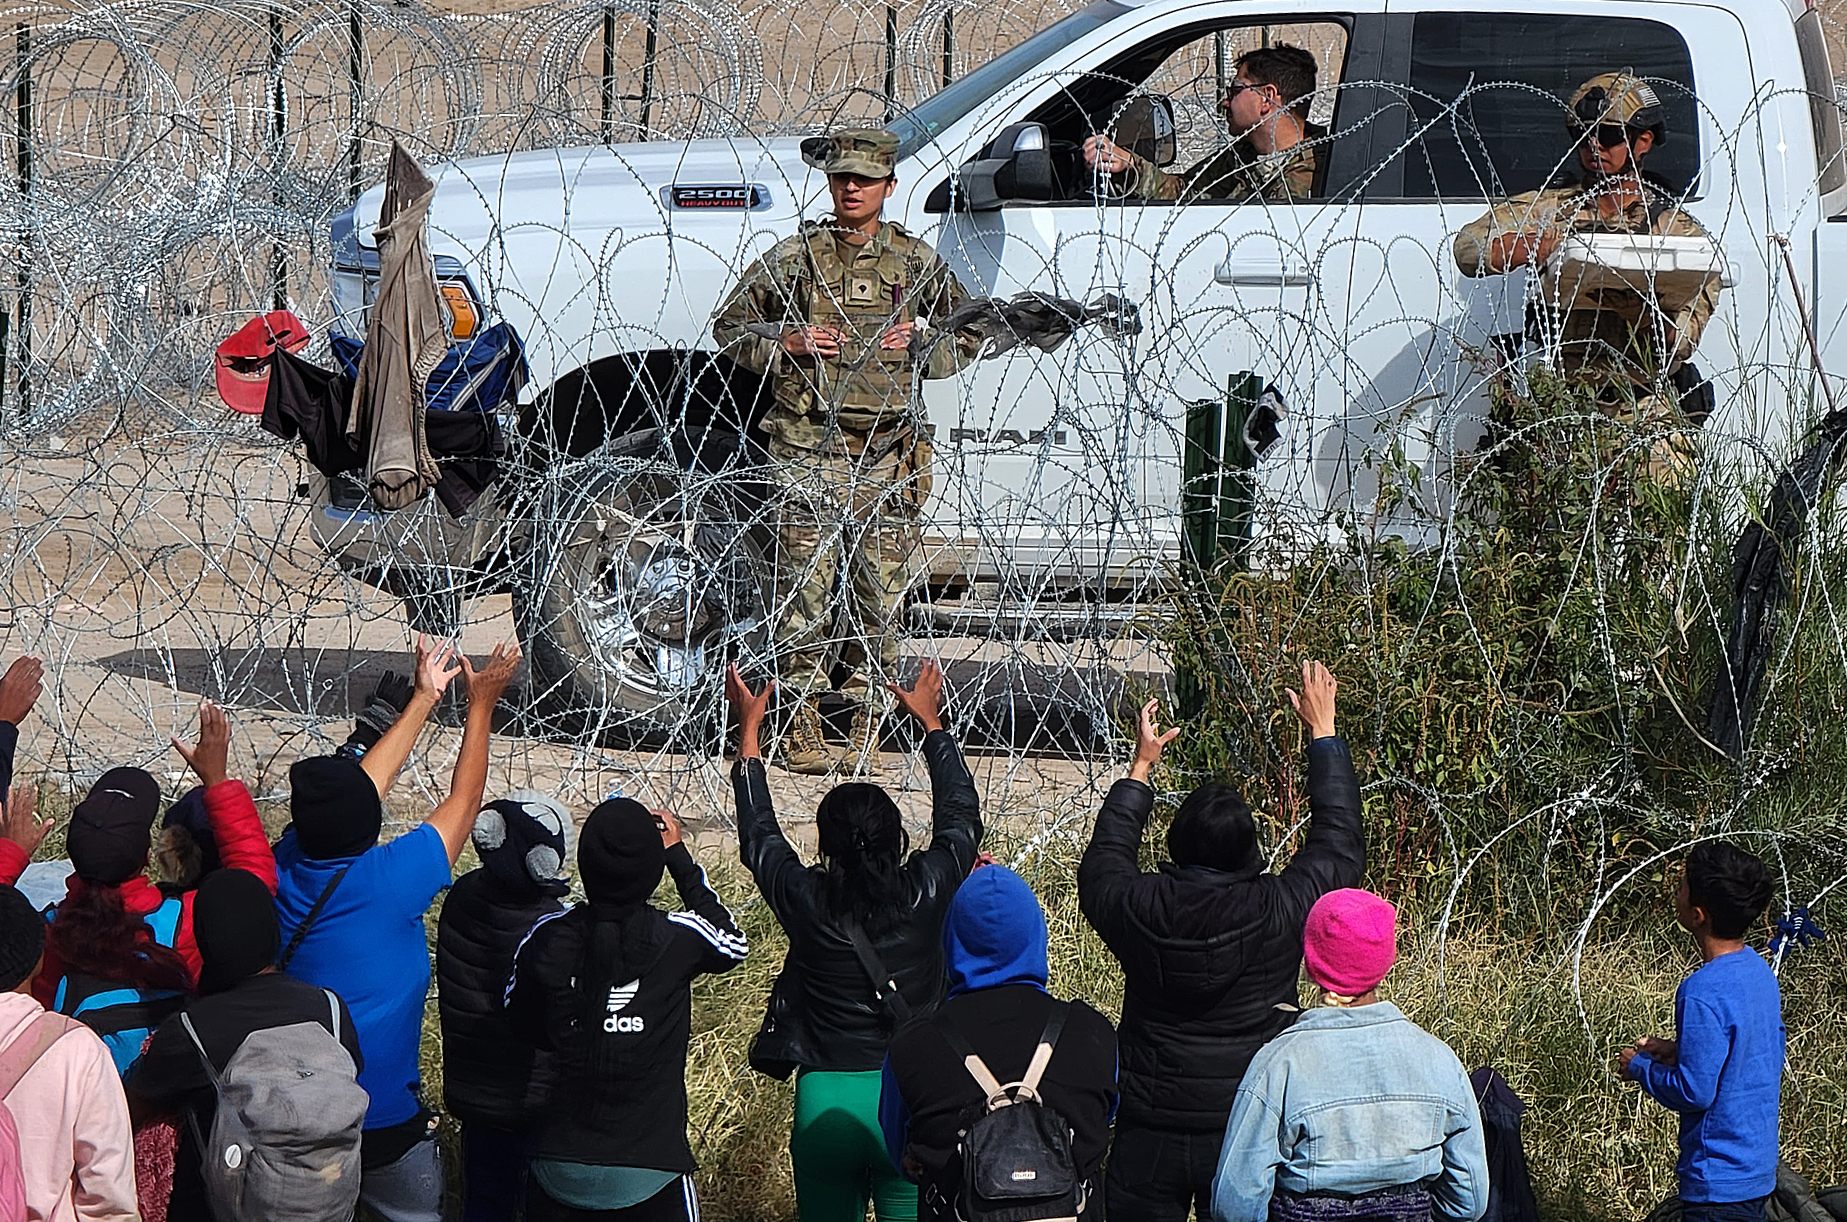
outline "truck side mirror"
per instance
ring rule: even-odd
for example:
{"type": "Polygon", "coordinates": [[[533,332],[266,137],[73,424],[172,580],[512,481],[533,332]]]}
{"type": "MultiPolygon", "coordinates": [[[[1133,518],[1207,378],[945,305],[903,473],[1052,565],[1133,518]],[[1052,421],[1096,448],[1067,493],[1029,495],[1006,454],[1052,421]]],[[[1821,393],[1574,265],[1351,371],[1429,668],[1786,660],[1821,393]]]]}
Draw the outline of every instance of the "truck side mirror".
{"type": "Polygon", "coordinates": [[[1008,125],[976,157],[963,165],[953,177],[933,190],[925,202],[925,211],[994,211],[1008,201],[1053,199],[1055,187],[1049,139],[1042,123],[1024,122],[1008,125]]]}
{"type": "Polygon", "coordinates": [[[1117,113],[1110,136],[1112,143],[1157,166],[1171,165],[1177,157],[1177,123],[1172,103],[1167,97],[1156,94],[1140,94],[1128,100],[1117,113]]]}

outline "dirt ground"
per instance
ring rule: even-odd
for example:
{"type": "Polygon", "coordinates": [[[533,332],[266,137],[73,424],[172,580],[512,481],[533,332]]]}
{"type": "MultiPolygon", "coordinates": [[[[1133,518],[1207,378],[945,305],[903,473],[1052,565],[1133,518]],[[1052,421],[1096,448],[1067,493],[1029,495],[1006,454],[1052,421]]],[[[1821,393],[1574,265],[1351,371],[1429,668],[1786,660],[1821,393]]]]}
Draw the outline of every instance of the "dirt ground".
{"type": "MultiPolygon", "coordinates": [[[[19,455],[0,494],[11,617],[0,630],[0,658],[35,652],[47,660],[47,691],[21,735],[19,772],[66,790],[83,788],[108,765],[147,766],[174,795],[190,783],[168,736],[190,734],[200,699],[218,699],[233,712],[235,766],[261,798],[283,798],[291,762],[339,743],[380,672],[407,668],[411,637],[397,599],[340,574],[309,538],[298,447],[276,445],[237,419],[217,431],[45,440],[37,452],[19,455]]],[[[1097,685],[1122,697],[1164,683],[1164,668],[1146,642],[1058,645],[912,639],[907,664],[929,653],[945,661],[953,715],[1000,729],[972,734],[971,761],[991,819],[1006,819],[1027,836],[1086,817],[1121,767],[1116,727],[1070,716],[1059,694],[1073,684],[1097,685]]],[[[680,811],[693,826],[722,837],[731,825],[728,761],[657,746],[623,749],[523,732],[517,687],[504,704],[507,729],[494,740],[489,793],[530,786],[562,795],[581,810],[617,791],[680,811]]],[[[429,730],[393,797],[394,815],[408,824],[446,792],[460,730],[438,723],[429,730]]],[[[897,794],[917,834],[928,825],[928,777],[906,734],[891,733],[880,778],[897,794]]],[[[476,658],[514,635],[509,598],[500,594],[469,605],[460,642],[476,658]]],[[[800,778],[772,769],[773,787],[785,810],[803,819],[833,778],[800,778]]]]}

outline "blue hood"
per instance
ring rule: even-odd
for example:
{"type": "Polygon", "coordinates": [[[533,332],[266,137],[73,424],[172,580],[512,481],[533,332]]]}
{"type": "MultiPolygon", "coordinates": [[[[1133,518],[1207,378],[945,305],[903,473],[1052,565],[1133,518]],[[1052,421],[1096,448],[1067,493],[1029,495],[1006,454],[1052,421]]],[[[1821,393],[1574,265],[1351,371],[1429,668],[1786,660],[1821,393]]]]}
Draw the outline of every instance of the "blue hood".
{"type": "Polygon", "coordinates": [[[948,995],[1012,984],[1029,984],[1044,990],[1047,978],[1047,927],[1041,907],[1030,887],[1016,873],[1000,865],[976,868],[957,891],[944,922],[944,950],[949,983],[948,995]]]}

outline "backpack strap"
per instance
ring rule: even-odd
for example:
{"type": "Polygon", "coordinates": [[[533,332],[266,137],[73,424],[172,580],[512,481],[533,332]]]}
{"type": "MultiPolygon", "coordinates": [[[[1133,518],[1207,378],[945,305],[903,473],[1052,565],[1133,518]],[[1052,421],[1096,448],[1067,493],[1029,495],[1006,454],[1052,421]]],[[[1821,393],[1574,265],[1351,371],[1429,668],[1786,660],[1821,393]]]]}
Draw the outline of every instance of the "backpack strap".
{"type": "Polygon", "coordinates": [[[859,922],[849,918],[845,922],[845,929],[856,956],[873,984],[875,996],[890,1008],[896,1021],[901,1024],[908,1022],[914,1017],[914,1011],[902,994],[892,974],[886,968],[859,922]]]}
{"type": "MultiPolygon", "coordinates": [[[[216,1068],[212,1063],[190,1019],[190,1014],[182,1010],[180,1017],[180,1023],[196,1051],[203,1068],[215,1091],[220,1089],[220,1076],[216,1068]]],[[[201,1149],[205,1148],[201,1142],[201,1149]]]]}
{"type": "Polygon", "coordinates": [[[285,971],[317,918],[351,867],[350,863],[337,871],[314,902],[277,961],[278,971],[285,971]]]}
{"type": "Polygon", "coordinates": [[[340,1042],[341,1023],[340,1018],[340,1002],[337,996],[332,990],[324,989],[323,991],[330,1003],[331,1024],[330,1030],[336,1042],[340,1042]]]}
{"type": "Polygon", "coordinates": [[[62,1037],[80,1024],[77,1020],[47,1010],[38,1016],[24,1034],[16,1038],[0,1051],[0,1099],[4,1099],[45,1053],[62,1037]]]}
{"type": "Polygon", "coordinates": [[[962,1057],[965,1067],[983,1091],[991,1108],[999,1102],[1010,1103],[1014,1101],[1011,1093],[1016,1086],[1037,1098],[1039,1084],[1052,1057],[1069,1009],[1069,1002],[1054,1002],[1054,1007],[1048,1018],[1025,1073],[1017,1083],[1002,1085],[981,1058],[946,1016],[940,1016],[935,1024],[953,1050],[962,1057]]]}

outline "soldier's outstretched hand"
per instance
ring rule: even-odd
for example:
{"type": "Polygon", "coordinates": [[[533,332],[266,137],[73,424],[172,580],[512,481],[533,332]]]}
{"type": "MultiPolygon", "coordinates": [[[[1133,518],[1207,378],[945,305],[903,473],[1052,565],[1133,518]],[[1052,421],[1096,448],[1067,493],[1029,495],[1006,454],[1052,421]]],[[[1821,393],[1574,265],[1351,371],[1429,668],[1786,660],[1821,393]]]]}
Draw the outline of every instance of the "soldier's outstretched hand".
{"type": "Polygon", "coordinates": [[[919,721],[927,732],[943,728],[941,713],[944,679],[940,664],[927,658],[922,664],[917,678],[910,689],[906,689],[893,682],[888,682],[887,687],[904,710],[919,721]]]}
{"type": "Polygon", "coordinates": [[[880,340],[880,348],[885,349],[903,349],[909,346],[913,338],[922,328],[914,320],[893,325],[884,332],[880,340]]]}

